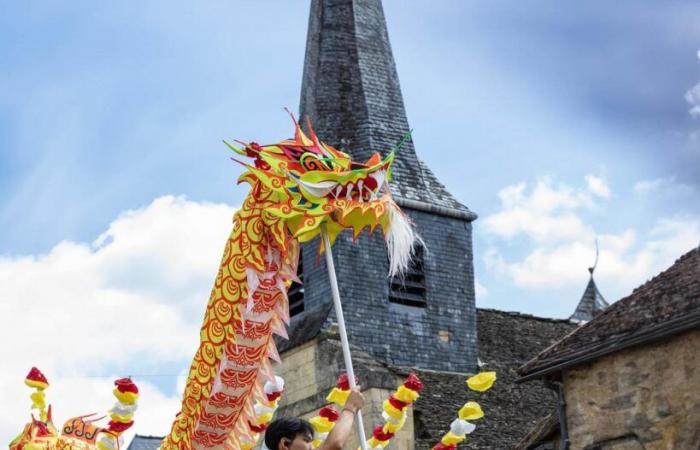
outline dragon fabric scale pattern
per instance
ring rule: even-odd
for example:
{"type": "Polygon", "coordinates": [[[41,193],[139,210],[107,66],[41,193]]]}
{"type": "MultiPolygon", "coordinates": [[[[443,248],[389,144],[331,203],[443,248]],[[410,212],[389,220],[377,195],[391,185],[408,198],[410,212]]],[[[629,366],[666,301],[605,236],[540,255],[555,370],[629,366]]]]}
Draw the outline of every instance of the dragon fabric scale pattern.
{"type": "Polygon", "coordinates": [[[239,449],[241,441],[252,439],[250,423],[255,422],[254,401],[264,399],[263,383],[275,378],[269,359],[279,360],[272,333],[287,338],[285,324],[290,320],[286,292],[296,275],[300,243],[311,240],[325,228],[332,243],[342,230],[351,229],[355,239],[365,229],[381,228],[387,243],[390,262],[390,274],[400,273],[410,262],[416,235],[409,220],[392,200],[388,185],[393,152],[383,159],[376,153],[365,163],[354,162],[347,154],[319,141],[308,122],[306,135],[294,118],[295,137],[270,146],[242,142],[240,147],[226,143],[238,155],[253,159],[253,164],[241,162],[247,169],[237,181],[249,183],[251,191],[234,217],[233,229],[225,246],[221,262],[206,310],[200,334],[200,342],[189,371],[181,408],[168,435],[161,445],[161,450],[210,450],[239,449]]]}

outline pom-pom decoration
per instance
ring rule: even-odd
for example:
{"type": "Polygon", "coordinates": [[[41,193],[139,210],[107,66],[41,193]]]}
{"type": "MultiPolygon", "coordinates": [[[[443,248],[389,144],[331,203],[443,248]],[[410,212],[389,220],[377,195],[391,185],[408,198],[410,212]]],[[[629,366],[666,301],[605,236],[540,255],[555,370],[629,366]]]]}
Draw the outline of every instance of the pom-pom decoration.
{"type": "Polygon", "coordinates": [[[402,385],[383,402],[383,416],[385,423],[376,427],[373,432],[371,437],[367,440],[367,447],[370,449],[382,449],[387,446],[396,433],[402,429],[405,423],[408,408],[419,398],[419,393],[424,387],[417,375],[411,372],[402,385]]]}
{"type": "Polygon", "coordinates": [[[253,407],[256,419],[248,421],[248,427],[250,431],[249,436],[241,436],[239,445],[241,450],[249,450],[255,447],[261,433],[265,431],[272,420],[279,405],[279,401],[284,390],[285,383],[283,377],[275,376],[273,381],[266,381],[263,388],[264,399],[256,401],[253,407]]]}
{"type": "MultiPolygon", "coordinates": [[[[339,411],[332,406],[328,405],[320,409],[317,415],[308,420],[314,431],[314,436],[312,442],[312,447],[315,448],[321,445],[325,440],[337,421],[340,415],[339,411]]],[[[345,404],[350,394],[349,380],[347,374],[341,374],[337,380],[336,385],[331,391],[326,398],[327,401],[342,408],[345,404]]]]}
{"type": "Polygon", "coordinates": [[[27,386],[36,389],[30,396],[32,403],[31,409],[36,409],[39,413],[41,422],[46,422],[47,418],[47,414],[44,390],[49,387],[49,382],[41,371],[37,367],[32,367],[29,372],[24,381],[27,386]]]}
{"type": "MultiPolygon", "coordinates": [[[[484,417],[484,413],[480,405],[474,401],[467,401],[458,412],[458,418],[453,421],[450,425],[450,430],[442,436],[440,442],[433,446],[431,450],[456,450],[458,445],[466,440],[466,436],[470,434],[475,430],[476,426],[468,421],[471,420],[477,420],[484,417]]],[[[482,372],[467,379],[466,384],[472,390],[478,392],[484,392],[492,387],[496,379],[496,372],[482,372]]]]}
{"type": "Polygon", "coordinates": [[[46,389],[49,385],[48,381],[42,372],[36,367],[32,367],[29,372],[25,379],[25,384],[30,387],[42,390],[46,389]]]}
{"type": "Polygon", "coordinates": [[[129,378],[122,378],[114,382],[115,387],[113,393],[117,400],[113,407],[109,410],[110,420],[108,426],[99,436],[96,445],[99,450],[117,450],[121,445],[121,435],[133,425],[133,417],[137,407],[137,401],[139,397],[139,390],[135,383],[129,378]]]}

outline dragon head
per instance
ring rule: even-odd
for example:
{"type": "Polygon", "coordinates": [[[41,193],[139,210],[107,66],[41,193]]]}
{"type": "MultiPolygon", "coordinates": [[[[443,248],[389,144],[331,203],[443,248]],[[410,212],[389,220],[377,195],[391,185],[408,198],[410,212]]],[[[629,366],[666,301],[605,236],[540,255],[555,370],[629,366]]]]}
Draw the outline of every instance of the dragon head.
{"type": "Polygon", "coordinates": [[[283,218],[290,233],[301,242],[306,242],[318,235],[323,226],[327,230],[331,244],[342,230],[351,229],[355,239],[366,229],[373,231],[377,226],[381,229],[388,245],[391,275],[399,273],[408,266],[412,255],[414,240],[420,239],[414,231],[410,221],[392,199],[388,183],[391,179],[391,166],[394,156],[393,152],[383,158],[376,152],[365,162],[353,161],[349,155],[319,140],[307,119],[308,135],[304,132],[292,115],[295,128],[294,138],[268,145],[240,142],[241,148],[224,141],[235,153],[254,159],[252,164],[241,163],[249,169],[239,178],[239,182],[249,182],[254,189],[260,185],[265,187],[265,211],[278,217],[283,218]]]}

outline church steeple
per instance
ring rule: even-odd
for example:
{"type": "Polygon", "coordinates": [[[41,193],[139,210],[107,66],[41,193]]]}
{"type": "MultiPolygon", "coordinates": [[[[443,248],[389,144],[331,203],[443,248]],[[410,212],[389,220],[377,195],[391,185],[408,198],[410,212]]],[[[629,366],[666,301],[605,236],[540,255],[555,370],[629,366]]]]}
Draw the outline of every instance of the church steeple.
{"type": "MultiPolygon", "coordinates": [[[[390,44],[381,0],[313,0],[311,5],[299,116],[310,116],[316,132],[321,139],[352,154],[354,159],[364,161],[375,151],[386,154],[410,132],[394,60],[390,44]]],[[[418,159],[412,140],[408,139],[397,153],[393,166],[396,182],[393,187],[395,197],[415,207],[425,206],[446,208],[472,220],[477,217],[450,194],[427,166],[418,159]]]]}
{"type": "MultiPolygon", "coordinates": [[[[395,365],[461,372],[475,371],[477,367],[477,348],[472,235],[472,222],[477,216],[454,198],[418,158],[412,141],[408,139],[397,152],[392,168],[395,180],[392,184],[393,198],[410,218],[424,242],[426,251],[419,248],[413,266],[404,278],[388,279],[388,258],[382,233],[362,236],[354,243],[351,233],[341,233],[334,245],[334,257],[350,341],[375,357],[395,365]]],[[[409,127],[389,39],[381,0],[311,0],[311,7],[300,106],[301,119],[308,115],[318,136],[324,141],[351,154],[355,160],[366,161],[374,151],[387,155],[409,133],[409,127]]],[[[333,325],[334,317],[324,259],[317,261],[318,241],[302,243],[303,287],[294,298],[297,313],[292,319],[290,336],[300,336],[299,340],[280,346],[295,346],[333,325]]]]}

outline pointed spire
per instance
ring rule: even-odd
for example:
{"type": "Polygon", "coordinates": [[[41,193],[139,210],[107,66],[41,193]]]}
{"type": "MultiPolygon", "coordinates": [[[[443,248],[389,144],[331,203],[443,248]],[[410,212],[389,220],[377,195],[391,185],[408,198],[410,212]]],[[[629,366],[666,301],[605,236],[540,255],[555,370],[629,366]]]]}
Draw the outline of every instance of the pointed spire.
{"type": "MultiPolygon", "coordinates": [[[[320,140],[351,155],[355,161],[364,162],[377,151],[385,156],[409,133],[409,128],[381,0],[312,0],[311,4],[300,107],[300,123],[308,116],[313,123],[320,140]]],[[[391,186],[396,199],[418,202],[460,212],[464,215],[472,215],[471,211],[452,196],[423,162],[418,159],[412,140],[409,138],[397,152],[392,168],[396,182],[391,186]]]]}
{"type": "Polygon", "coordinates": [[[598,262],[599,252],[597,238],[596,241],[596,255],[594,265],[588,268],[590,278],[582,297],[574,313],[570,316],[569,320],[576,322],[583,323],[587,322],[591,320],[609,305],[598,289],[593,276],[598,262]]]}

